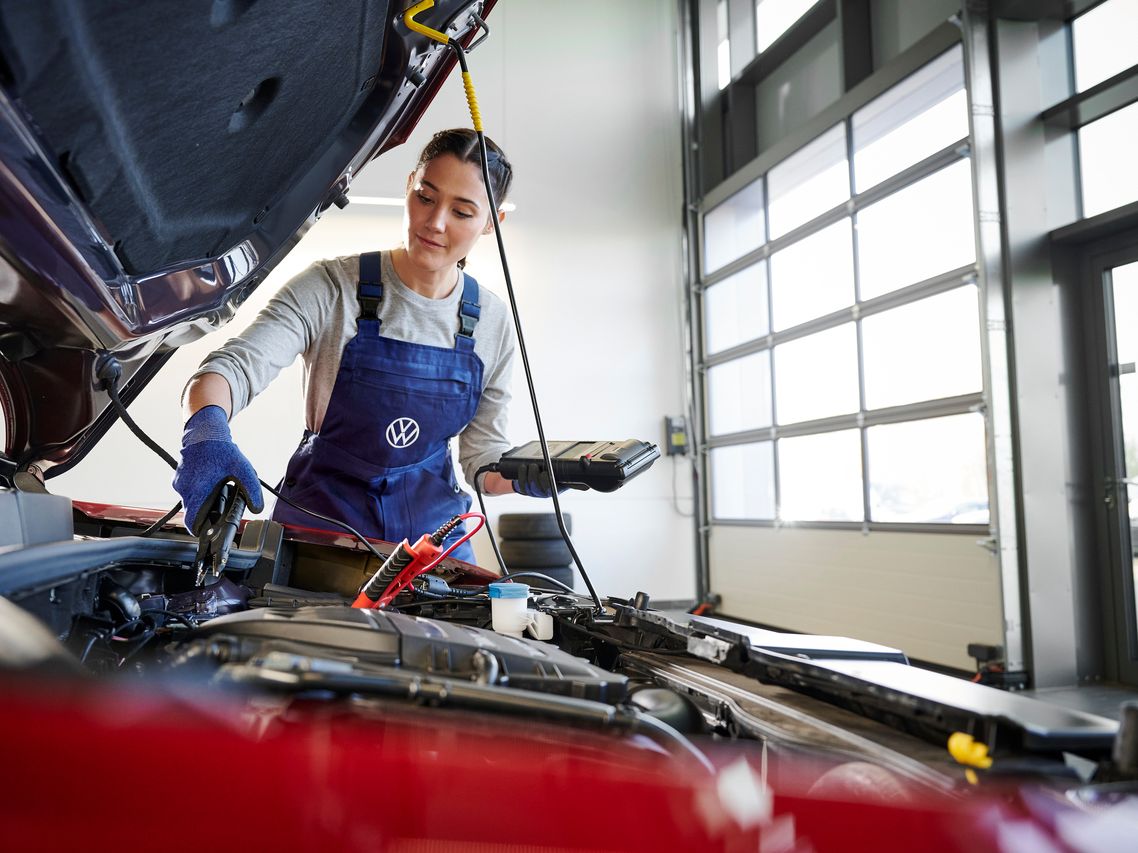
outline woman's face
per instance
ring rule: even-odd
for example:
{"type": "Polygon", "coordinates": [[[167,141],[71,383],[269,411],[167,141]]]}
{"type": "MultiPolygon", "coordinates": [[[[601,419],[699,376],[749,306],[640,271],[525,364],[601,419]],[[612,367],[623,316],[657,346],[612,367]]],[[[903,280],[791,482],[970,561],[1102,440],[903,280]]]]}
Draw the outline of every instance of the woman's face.
{"type": "Polygon", "coordinates": [[[480,169],[476,164],[464,162],[452,154],[443,154],[430,161],[409,176],[404,218],[404,238],[409,260],[423,271],[436,271],[452,268],[467,255],[479,237],[491,229],[488,203],[480,169]]]}

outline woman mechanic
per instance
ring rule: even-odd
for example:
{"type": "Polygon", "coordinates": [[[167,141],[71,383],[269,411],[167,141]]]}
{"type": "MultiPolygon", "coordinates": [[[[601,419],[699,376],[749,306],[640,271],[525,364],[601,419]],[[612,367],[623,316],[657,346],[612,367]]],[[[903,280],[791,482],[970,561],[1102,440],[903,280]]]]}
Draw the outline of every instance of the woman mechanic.
{"type": "MultiPolygon", "coordinates": [[[[301,353],[305,367],[306,431],[287,468],[281,493],[299,505],[355,527],[364,535],[389,541],[413,540],[469,508],[471,500],[455,482],[449,439],[459,435],[459,457],[468,483],[482,466],[497,461],[508,447],[506,428],[515,340],[505,304],[463,271],[465,258],[480,236],[491,233],[493,214],[503,221],[505,212],[489,210],[475,132],[458,128],[437,133],[424,148],[407,183],[402,245],[390,250],[317,262],[286,284],[245,332],[206,357],[183,393],[184,428],[182,458],[174,479],[191,532],[200,532],[223,484],[234,481],[254,512],[263,510],[263,496],[254,469],[232,440],[228,422],[301,353]]],[[[512,483],[496,473],[483,473],[481,488],[485,494],[519,493],[541,498],[550,496],[548,475],[535,465],[512,483]]],[[[496,201],[501,205],[509,190],[513,171],[501,149],[487,139],[488,167],[496,201]]],[[[325,527],[329,525],[278,501],[272,518],[298,526],[325,527]]],[[[451,556],[471,562],[474,552],[466,542],[451,556]]]]}

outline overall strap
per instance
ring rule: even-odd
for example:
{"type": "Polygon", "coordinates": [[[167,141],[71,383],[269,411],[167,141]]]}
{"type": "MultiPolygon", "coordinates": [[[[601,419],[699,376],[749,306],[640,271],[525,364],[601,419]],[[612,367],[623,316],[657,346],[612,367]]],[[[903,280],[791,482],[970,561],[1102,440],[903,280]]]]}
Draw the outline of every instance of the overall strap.
{"type": "Polygon", "coordinates": [[[474,330],[480,317],[481,310],[479,300],[479,285],[473,277],[463,274],[464,286],[459,305],[459,329],[455,336],[455,349],[462,351],[473,351],[474,345],[474,330]]]}
{"type": "Polygon", "coordinates": [[[383,285],[381,279],[381,252],[363,253],[359,258],[359,276],[357,296],[360,306],[360,312],[357,322],[357,333],[365,332],[378,336],[381,322],[378,316],[378,311],[383,298],[383,285]]]}

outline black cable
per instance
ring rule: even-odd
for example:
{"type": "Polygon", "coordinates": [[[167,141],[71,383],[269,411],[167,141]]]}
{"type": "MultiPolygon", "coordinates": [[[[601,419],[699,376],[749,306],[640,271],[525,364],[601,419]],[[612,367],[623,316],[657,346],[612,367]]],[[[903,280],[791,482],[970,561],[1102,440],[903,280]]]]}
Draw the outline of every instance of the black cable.
{"type": "Polygon", "coordinates": [[[484,497],[480,487],[480,479],[483,474],[496,471],[497,465],[491,464],[483,467],[476,472],[474,479],[474,488],[478,499],[481,512],[484,518],[486,531],[492,546],[492,548],[503,576],[508,574],[509,570],[500,552],[496,538],[493,532],[484,501],[484,497]]]}
{"type": "Polygon", "coordinates": [[[679,456],[673,456],[672,481],[672,502],[674,511],[683,518],[690,518],[694,517],[694,511],[690,512],[684,512],[680,507],[677,486],[677,477],[679,462],[679,456]]]}
{"type": "Polygon", "coordinates": [[[170,617],[180,622],[187,627],[193,629],[198,627],[193,621],[183,614],[163,609],[152,609],[143,611],[143,615],[152,614],[158,614],[170,617]]]}
{"type": "Polygon", "coordinates": [[[338,527],[352,534],[382,563],[388,559],[374,547],[369,540],[353,527],[345,523],[298,505],[267,484],[264,480],[258,479],[259,483],[268,491],[276,497],[295,509],[308,515],[338,527]]]}
{"type": "Polygon", "coordinates": [[[536,571],[518,571],[511,573],[504,573],[498,580],[510,580],[519,577],[535,577],[552,584],[564,591],[574,595],[578,595],[571,587],[556,579],[536,571]]]}
{"type": "Polygon", "coordinates": [[[147,537],[158,531],[174,517],[182,508],[182,504],[180,500],[165,514],[151,525],[136,535],[143,537],[147,537]]]}
{"type": "Polygon", "coordinates": [[[485,519],[486,530],[501,571],[500,580],[510,579],[520,575],[536,577],[548,582],[573,595],[580,596],[571,587],[547,575],[536,572],[519,572],[511,573],[505,563],[500,551],[489,520],[479,482],[482,473],[492,472],[498,466],[488,465],[482,468],[476,473],[474,486],[479,502],[480,508],[485,519]]]}
{"type": "Polygon", "coordinates": [[[400,611],[407,608],[416,607],[416,608],[430,605],[451,603],[478,604],[480,605],[489,603],[489,598],[483,598],[475,599],[470,597],[462,598],[454,598],[426,599],[425,600],[410,602],[399,605],[390,605],[385,609],[400,611]]]}
{"type": "Polygon", "coordinates": [[[157,636],[157,632],[152,630],[140,637],[136,645],[119,658],[118,668],[121,668],[144,648],[157,636]]]}
{"type": "Polygon", "coordinates": [[[584,634],[591,639],[612,645],[622,651],[635,652],[642,652],[666,655],[687,655],[690,653],[685,649],[673,649],[661,647],[646,648],[635,643],[626,642],[596,631],[591,631],[579,624],[573,623],[573,629],[584,634]]]}
{"type": "Polygon", "coordinates": [[[692,759],[704,770],[711,775],[715,775],[715,768],[706,756],[690,739],[670,725],[646,713],[637,713],[632,728],[650,737],[658,742],[662,740],[673,744],[692,759]]]}
{"type": "Polygon", "coordinates": [[[452,597],[445,593],[436,593],[424,588],[413,587],[413,594],[427,600],[437,600],[452,597]]]}
{"type": "Polygon", "coordinates": [[[423,596],[425,598],[429,598],[437,599],[454,597],[465,598],[484,596],[487,594],[485,589],[468,589],[452,587],[448,587],[447,592],[435,592],[427,588],[427,584],[416,585],[418,579],[412,583],[414,594],[423,596]]]}
{"type": "MultiPolygon", "coordinates": [[[[526,378],[540,444],[551,489],[551,495],[560,531],[598,612],[603,610],[602,604],[574,547],[565,525],[556,487],[557,480],[553,469],[547,441],[544,432],[531,369],[529,362],[507,258],[489,172],[487,150],[484,131],[476,129],[481,159],[481,166],[495,235],[498,247],[521,358],[526,378]]],[[[453,37],[448,43],[456,52],[462,73],[469,73],[465,51],[453,37]]]]}
{"type": "Polygon", "coordinates": [[[158,619],[154,621],[143,634],[137,637],[118,637],[122,631],[147,624],[147,617],[164,616],[180,622],[188,628],[193,629],[197,627],[195,623],[183,614],[163,609],[150,609],[142,611],[139,617],[128,621],[116,627],[111,638],[129,642],[133,642],[153,634],[160,628],[166,628],[168,623],[158,624],[158,619]]]}
{"type": "Polygon", "coordinates": [[[113,404],[120,417],[131,432],[160,457],[173,469],[177,470],[178,462],[142,430],[130,415],[118,396],[117,385],[118,378],[114,377],[113,379],[105,379],[104,385],[113,404]]]}
{"type": "Polygon", "coordinates": [[[113,639],[117,638],[124,641],[135,639],[138,638],[124,637],[118,637],[119,633],[125,630],[130,629],[143,624],[143,620],[141,616],[140,617],[130,620],[114,628],[110,637],[113,639]]]}
{"type": "MultiPolygon", "coordinates": [[[[113,362],[113,357],[108,357],[104,363],[108,365],[113,365],[115,369],[107,370],[102,378],[104,386],[116,410],[123,421],[136,437],[163,459],[172,468],[176,470],[179,463],[144,432],[132,418],[118,396],[117,389],[119,374],[117,362],[113,362]]],[[[312,511],[297,504],[282,495],[264,481],[259,479],[260,484],[273,495],[295,509],[313,517],[338,527],[352,534],[381,562],[387,560],[359,531],[347,524],[312,511]]],[[[180,503],[154,526],[159,527],[168,521],[180,509],[180,503]]],[[[150,530],[140,535],[149,535],[150,530]]]]}
{"type": "Polygon", "coordinates": [[[79,657],[79,663],[84,664],[88,656],[94,645],[97,641],[105,636],[103,633],[96,632],[91,635],[79,657]]]}

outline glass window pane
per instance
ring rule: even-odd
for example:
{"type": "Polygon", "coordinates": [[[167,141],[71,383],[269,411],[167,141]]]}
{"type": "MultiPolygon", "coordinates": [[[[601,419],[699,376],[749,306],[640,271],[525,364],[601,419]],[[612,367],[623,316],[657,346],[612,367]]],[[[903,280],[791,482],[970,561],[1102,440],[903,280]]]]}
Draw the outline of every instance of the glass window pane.
{"type": "Polygon", "coordinates": [[[1138,200],[1138,171],[1133,162],[1134,141],[1138,136],[1138,104],[1134,104],[1079,129],[1079,144],[1083,207],[1083,216],[1090,217],[1138,200]]]}
{"type": "Polygon", "coordinates": [[[707,354],[713,354],[766,335],[770,331],[767,291],[766,262],[759,262],[707,288],[703,296],[705,323],[705,346],[707,354]]]}
{"type": "Polygon", "coordinates": [[[779,502],[779,518],[786,521],[861,521],[864,517],[860,435],[857,429],[780,439],[778,443],[780,497],[779,502]]]}
{"type": "Polygon", "coordinates": [[[707,381],[709,427],[711,435],[720,435],[771,426],[770,350],[760,352],[708,368],[707,381]]]}
{"type": "MultiPolygon", "coordinates": [[[[1132,373],[1119,377],[1120,410],[1123,436],[1123,463],[1125,476],[1129,479],[1138,478],[1138,374],[1132,373]]],[[[1138,519],[1138,486],[1132,484],[1128,486],[1129,500],[1129,514],[1132,519],[1138,519]]]]}
{"type": "Polygon", "coordinates": [[[847,324],[777,346],[774,351],[778,424],[786,424],[857,412],[860,404],[859,397],[856,339],[854,323],[847,324]]]}
{"type": "Polygon", "coordinates": [[[863,320],[863,350],[867,409],[874,409],[982,391],[981,355],[979,325],[978,288],[972,284],[868,317],[863,320]]]}
{"type": "Polygon", "coordinates": [[[849,180],[844,125],[837,125],[773,168],[768,175],[768,185],[770,196],[770,237],[774,239],[805,223],[849,198],[849,180]]]}
{"type": "Polygon", "coordinates": [[[717,519],[773,520],[775,504],[772,441],[716,448],[710,450],[710,460],[712,487],[712,518],[717,519]]]}
{"type": "Polygon", "coordinates": [[[987,524],[989,519],[984,422],[981,414],[965,414],[940,418],[871,427],[867,429],[868,467],[870,482],[870,513],[872,521],[927,523],[987,524]]]}
{"type": "Polygon", "coordinates": [[[704,273],[711,273],[732,261],[760,247],[765,240],[762,183],[760,178],[708,212],[704,219],[704,273]]]}
{"type": "Polygon", "coordinates": [[[1138,39],[1138,0],[1109,0],[1072,21],[1076,90],[1081,92],[1098,84],[1135,64],[1134,46],[1138,39]]]}
{"type": "Polygon", "coordinates": [[[764,51],[789,29],[807,12],[816,4],[817,0],[758,0],[755,10],[757,47],[759,53],[764,51]]]}
{"type": "Polygon", "coordinates": [[[854,173],[857,192],[862,192],[954,142],[968,136],[968,109],[963,74],[962,48],[956,47],[924,67],[853,115],[854,173]]]}
{"type": "Polygon", "coordinates": [[[771,256],[770,262],[773,291],[773,324],[775,329],[783,330],[851,305],[854,301],[853,265],[851,219],[845,219],[795,243],[771,256]]]}
{"type": "MultiPolygon", "coordinates": [[[[1119,387],[1121,424],[1124,458],[1124,476],[1132,479],[1138,477],[1138,377],[1133,366],[1138,358],[1138,262],[1112,268],[1112,289],[1117,360],[1121,368],[1118,379],[1119,387]]],[[[1129,512],[1132,522],[1138,521],[1138,486],[1130,485],[1128,489],[1129,501],[1129,512]]],[[[1136,534],[1132,530],[1132,546],[1137,547],[1136,534]]]]}
{"type": "Polygon", "coordinates": [[[857,214],[858,254],[860,273],[860,296],[865,300],[975,262],[975,252],[970,161],[964,159],[864,209],[857,214]]]}
{"type": "Polygon", "coordinates": [[[1138,261],[1111,269],[1113,302],[1116,333],[1117,356],[1119,364],[1128,364],[1138,362],[1138,261]]]}
{"type": "Polygon", "coordinates": [[[727,0],[718,0],[717,7],[717,29],[718,39],[717,62],[717,82],[720,91],[730,83],[731,74],[730,67],[730,51],[728,5],[727,0]]]}

